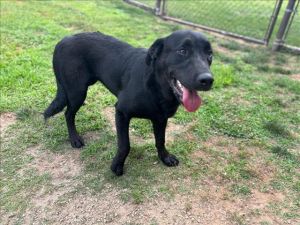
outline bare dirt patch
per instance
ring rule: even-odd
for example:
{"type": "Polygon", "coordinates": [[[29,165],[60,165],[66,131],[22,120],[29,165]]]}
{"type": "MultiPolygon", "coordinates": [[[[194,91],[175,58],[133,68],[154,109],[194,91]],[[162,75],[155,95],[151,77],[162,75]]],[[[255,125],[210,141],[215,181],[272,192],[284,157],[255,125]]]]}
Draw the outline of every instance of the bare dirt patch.
{"type": "Polygon", "coordinates": [[[253,205],[258,208],[263,208],[267,206],[270,202],[280,202],[284,201],[285,197],[285,195],[279,192],[273,192],[275,191],[264,193],[260,192],[257,190],[253,190],[252,192],[252,196],[249,200],[249,202],[252,206],[253,205]]]}
{"type": "Polygon", "coordinates": [[[101,194],[92,195],[91,193],[79,193],[66,200],[61,204],[56,203],[52,204],[43,204],[25,213],[25,224],[42,224],[47,222],[50,224],[108,224],[116,225],[121,224],[176,224],[180,225],[209,224],[223,225],[224,224],[238,224],[234,217],[243,217],[248,224],[259,224],[262,222],[267,221],[273,224],[281,224],[282,221],[275,216],[270,216],[267,212],[267,205],[275,201],[279,202],[284,200],[284,196],[275,194],[263,193],[256,191],[247,199],[238,199],[230,200],[224,196],[227,194],[225,188],[218,186],[200,186],[191,193],[183,195],[178,193],[170,200],[166,199],[162,196],[152,199],[148,199],[145,203],[139,204],[135,204],[131,202],[125,202],[120,199],[120,190],[108,185],[101,194]],[[250,216],[254,210],[259,210],[260,216],[250,216]]]}
{"type": "Polygon", "coordinates": [[[91,141],[91,142],[94,141],[98,140],[102,137],[101,136],[99,132],[92,131],[88,131],[90,132],[86,132],[83,136],[84,140],[88,143],[87,144],[91,141]]]}
{"type": "Polygon", "coordinates": [[[245,107],[249,107],[253,105],[253,102],[247,100],[243,98],[239,98],[241,97],[237,98],[233,98],[227,102],[229,103],[227,104],[240,105],[242,108],[242,106],[245,107]]]}
{"type": "MultiPolygon", "coordinates": [[[[239,152],[239,146],[234,141],[234,139],[230,139],[229,137],[221,136],[213,136],[206,141],[202,143],[202,149],[206,150],[211,149],[213,148],[226,153],[233,153],[235,154],[239,152]]],[[[201,154],[199,155],[200,157],[203,153],[200,152],[202,151],[197,151],[194,153],[197,158],[197,154],[201,154]]]]}
{"type": "MultiPolygon", "coordinates": [[[[238,140],[234,138],[229,137],[220,135],[211,137],[205,141],[201,142],[201,146],[199,150],[192,153],[192,157],[199,158],[197,157],[203,158],[201,157],[207,158],[210,156],[209,151],[212,150],[222,153],[229,154],[233,156],[241,154],[244,154],[250,157],[250,156],[254,156],[259,152],[261,152],[259,148],[260,147],[253,146],[238,140]]],[[[255,163],[257,162],[252,162],[255,163]]]]}
{"type": "Polygon", "coordinates": [[[75,177],[79,175],[82,169],[82,164],[79,159],[80,155],[80,152],[75,150],[73,152],[72,150],[64,154],[54,153],[47,150],[41,150],[39,146],[35,146],[27,149],[26,153],[32,156],[33,158],[32,162],[28,166],[29,168],[33,168],[38,171],[39,174],[50,173],[52,180],[52,184],[59,186],[70,181],[75,177]]]}
{"type": "MultiPolygon", "coordinates": [[[[37,145],[27,149],[25,153],[26,154],[32,157],[32,161],[25,167],[18,172],[21,174],[30,169],[34,169],[39,175],[48,174],[52,177],[49,186],[45,186],[35,193],[32,198],[28,200],[29,206],[22,216],[23,224],[40,224],[49,221],[53,215],[48,215],[48,210],[53,209],[59,215],[57,204],[64,196],[72,196],[72,193],[76,192],[76,188],[82,183],[78,177],[82,174],[82,162],[80,162],[80,152],[75,150],[66,152],[65,154],[54,153],[48,150],[43,149],[37,145]]],[[[14,217],[9,217],[9,215],[5,215],[4,218],[5,224],[15,224],[17,219],[14,217]]]]}
{"type": "MultiPolygon", "coordinates": [[[[106,184],[102,192],[97,194],[93,193],[88,190],[78,191],[76,188],[82,184],[77,178],[82,172],[82,168],[78,151],[67,152],[63,154],[54,153],[43,149],[39,146],[35,146],[27,149],[26,153],[34,158],[27,167],[33,168],[40,174],[48,173],[52,176],[50,192],[49,187],[45,187],[38,191],[30,200],[30,206],[22,216],[23,224],[86,224],[90,225],[95,224],[176,224],[180,225],[209,224],[238,224],[238,220],[242,219],[245,223],[252,224],[261,224],[261,222],[268,222],[272,224],[281,224],[283,221],[275,215],[269,212],[268,205],[275,202],[281,203],[286,199],[283,194],[274,192],[262,193],[254,189],[249,197],[241,198],[237,197],[231,198],[229,192],[224,185],[218,185],[211,180],[201,181],[196,184],[190,180],[175,180],[172,186],[177,189],[184,184],[189,189],[188,193],[177,192],[171,199],[167,198],[161,193],[157,197],[150,199],[146,199],[144,203],[140,204],[136,204],[130,201],[126,202],[121,200],[122,190],[118,189],[110,184],[106,184]],[[252,213],[257,211],[259,211],[258,215],[252,213]]],[[[222,146],[226,145],[227,141],[223,136],[217,138],[211,139],[204,144],[209,146],[213,145],[222,146]]],[[[15,224],[16,218],[6,216],[6,224],[15,224]]]]}
{"type": "Polygon", "coordinates": [[[110,125],[112,130],[115,132],[116,132],[115,119],[115,111],[114,107],[107,107],[103,109],[102,112],[103,116],[106,118],[110,125]]]}
{"type": "MultiPolygon", "coordinates": [[[[177,194],[173,199],[167,200],[160,196],[161,198],[150,199],[146,202],[142,204],[135,204],[121,201],[119,196],[120,192],[111,186],[107,186],[104,192],[98,195],[84,194],[80,194],[69,200],[63,205],[57,205],[54,207],[48,207],[47,214],[41,217],[31,221],[34,222],[40,222],[48,221],[52,224],[152,224],[184,224],[188,225],[197,224],[233,224],[237,221],[233,220],[232,215],[237,213],[240,216],[247,215],[256,209],[264,211],[268,204],[274,201],[281,201],[284,199],[275,195],[256,192],[247,199],[243,199],[228,200],[224,199],[225,190],[221,187],[213,186],[208,186],[202,187],[187,195],[181,195],[177,194]]],[[[260,222],[268,220],[273,223],[280,222],[278,218],[269,216],[263,213],[260,218],[253,218],[250,216],[245,216],[245,220],[250,224],[260,224],[260,222]]]]}
{"type": "Polygon", "coordinates": [[[293,80],[300,81],[300,74],[295,74],[287,76],[293,80]]]}
{"type": "MultiPolygon", "coordinates": [[[[256,177],[262,181],[264,182],[262,183],[268,184],[274,177],[277,172],[277,170],[275,166],[270,163],[264,161],[260,159],[258,158],[260,157],[255,157],[257,158],[253,159],[253,163],[252,165],[255,165],[255,170],[253,169],[251,170],[255,173],[256,177]]],[[[251,162],[249,163],[251,164],[251,162]]]]}
{"type": "Polygon", "coordinates": [[[0,129],[1,139],[2,137],[2,136],[7,128],[11,125],[15,123],[17,119],[16,120],[16,115],[14,113],[8,112],[9,113],[4,113],[0,114],[0,129]]]}
{"type": "Polygon", "coordinates": [[[187,131],[192,127],[193,123],[188,123],[184,125],[180,124],[176,124],[172,118],[168,120],[168,124],[166,130],[166,142],[173,142],[176,138],[177,137],[184,134],[187,139],[189,140],[193,140],[194,138],[195,137],[188,132],[187,131]]]}

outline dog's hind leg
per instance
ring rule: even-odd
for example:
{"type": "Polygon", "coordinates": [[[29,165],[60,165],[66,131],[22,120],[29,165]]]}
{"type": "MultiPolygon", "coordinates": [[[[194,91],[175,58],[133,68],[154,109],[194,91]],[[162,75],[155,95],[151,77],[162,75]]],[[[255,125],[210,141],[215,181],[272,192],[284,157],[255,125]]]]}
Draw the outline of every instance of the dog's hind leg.
{"type": "Polygon", "coordinates": [[[68,129],[69,137],[72,147],[77,148],[84,146],[84,142],[82,138],[83,137],[80,137],[76,129],[75,122],[75,116],[77,112],[83,104],[85,100],[87,93],[87,86],[85,89],[77,90],[67,94],[68,96],[68,100],[67,109],[65,113],[65,117],[68,129]]]}
{"type": "Polygon", "coordinates": [[[156,148],[157,148],[158,154],[159,157],[164,164],[171,167],[172,166],[176,166],[180,163],[179,162],[176,157],[168,152],[165,147],[165,134],[167,123],[167,119],[163,119],[159,120],[152,120],[153,127],[154,131],[156,148]]]}
{"type": "Polygon", "coordinates": [[[111,167],[111,169],[117,176],[121,176],[123,173],[123,169],[126,158],[128,155],[130,150],[129,133],[129,127],[130,119],[128,116],[121,112],[116,109],[115,119],[116,123],[117,132],[118,146],[118,150],[116,155],[113,160],[111,167]]]}

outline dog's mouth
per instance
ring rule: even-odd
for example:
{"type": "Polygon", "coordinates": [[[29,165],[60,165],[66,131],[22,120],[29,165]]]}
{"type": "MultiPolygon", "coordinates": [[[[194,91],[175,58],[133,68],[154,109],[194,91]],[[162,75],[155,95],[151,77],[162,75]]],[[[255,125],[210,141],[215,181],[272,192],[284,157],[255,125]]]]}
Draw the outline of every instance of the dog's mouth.
{"type": "Polygon", "coordinates": [[[195,112],[200,106],[202,101],[200,96],[198,95],[196,90],[192,90],[185,87],[180,81],[173,78],[170,82],[171,87],[177,99],[184,107],[187,111],[191,112],[195,112]]]}

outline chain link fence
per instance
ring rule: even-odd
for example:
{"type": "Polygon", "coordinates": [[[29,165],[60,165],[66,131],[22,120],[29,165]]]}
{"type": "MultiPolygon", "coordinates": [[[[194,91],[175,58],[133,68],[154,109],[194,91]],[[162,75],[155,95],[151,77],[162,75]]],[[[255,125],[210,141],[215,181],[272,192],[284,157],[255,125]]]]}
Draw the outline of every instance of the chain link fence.
{"type": "Polygon", "coordinates": [[[171,17],[177,18],[186,21],[188,21],[205,26],[225,31],[229,33],[233,33],[249,37],[259,40],[264,41],[266,33],[274,7],[274,1],[265,0],[255,1],[238,1],[234,0],[220,1],[203,0],[199,1],[188,0],[182,1],[171,1],[167,1],[165,14],[171,17]]]}
{"type": "Polygon", "coordinates": [[[150,11],[164,19],[191,26],[200,28],[253,42],[267,45],[274,39],[279,28],[284,28],[283,33],[278,45],[295,49],[300,52],[300,18],[297,11],[300,0],[253,0],[249,1],[243,0],[220,0],[218,1],[206,0],[125,0],[124,1],[150,11]],[[290,14],[290,18],[284,27],[280,27],[287,13],[287,9],[290,14]],[[286,8],[292,2],[293,8],[286,8]]]}

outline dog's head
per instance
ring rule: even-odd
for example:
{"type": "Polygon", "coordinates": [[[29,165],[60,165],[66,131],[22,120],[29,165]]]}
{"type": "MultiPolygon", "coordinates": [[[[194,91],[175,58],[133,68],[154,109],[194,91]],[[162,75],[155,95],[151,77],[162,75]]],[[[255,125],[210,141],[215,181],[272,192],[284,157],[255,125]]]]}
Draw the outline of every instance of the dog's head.
{"type": "Polygon", "coordinates": [[[212,62],[212,49],[209,42],[201,33],[192,31],[182,30],[173,33],[165,38],[157,39],[152,45],[148,51],[146,59],[147,65],[151,65],[166,78],[179,102],[183,104],[186,109],[191,112],[196,111],[201,104],[201,99],[197,93],[197,91],[205,91],[210,90],[214,81],[210,70],[210,66],[212,62]]]}

